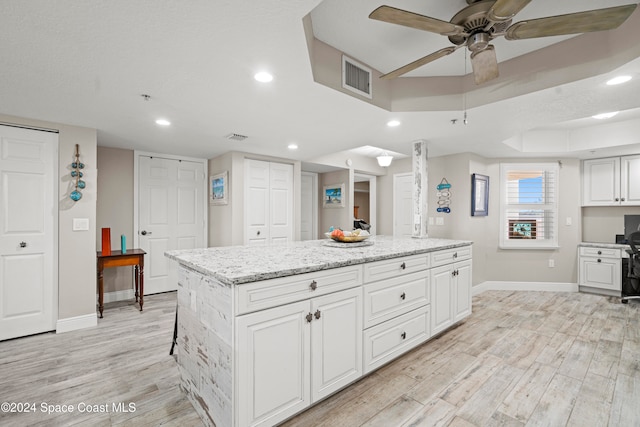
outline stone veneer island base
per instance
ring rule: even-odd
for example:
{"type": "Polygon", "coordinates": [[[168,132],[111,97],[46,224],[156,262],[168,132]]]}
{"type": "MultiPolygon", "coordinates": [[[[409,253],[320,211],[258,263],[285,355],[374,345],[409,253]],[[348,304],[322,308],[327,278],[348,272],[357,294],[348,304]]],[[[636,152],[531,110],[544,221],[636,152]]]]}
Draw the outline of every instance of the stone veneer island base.
{"type": "Polygon", "coordinates": [[[368,246],[335,243],[327,240],[301,242],[269,247],[243,246],[167,252],[168,257],[178,262],[178,361],[182,387],[206,425],[220,427],[271,426],[286,420],[447,329],[471,314],[471,242],[440,239],[392,238],[377,236],[371,238],[368,246]]]}

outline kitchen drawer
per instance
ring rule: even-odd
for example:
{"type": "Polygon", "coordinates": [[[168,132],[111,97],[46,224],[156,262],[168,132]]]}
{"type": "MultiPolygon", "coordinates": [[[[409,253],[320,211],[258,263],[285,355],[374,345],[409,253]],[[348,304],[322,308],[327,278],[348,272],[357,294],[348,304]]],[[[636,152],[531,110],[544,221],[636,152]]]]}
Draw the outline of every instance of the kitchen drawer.
{"type": "Polygon", "coordinates": [[[430,257],[428,253],[422,254],[395,258],[387,260],[373,262],[364,265],[364,282],[367,283],[394,277],[427,269],[430,267],[430,257]]]}
{"type": "Polygon", "coordinates": [[[235,286],[236,296],[236,314],[243,314],[277,306],[335,292],[362,285],[362,266],[357,265],[333,269],[249,283],[235,286]]]}
{"type": "Polygon", "coordinates": [[[365,373],[371,372],[386,363],[430,338],[430,306],[427,305],[386,322],[365,330],[364,333],[364,369],[365,373]]]}
{"type": "Polygon", "coordinates": [[[622,250],[615,248],[593,247],[580,247],[580,256],[584,256],[604,258],[622,258],[622,250]]]}
{"type": "Polygon", "coordinates": [[[371,283],[364,286],[364,327],[368,328],[425,305],[429,303],[430,296],[429,281],[429,269],[419,272],[371,283]]]}
{"type": "Polygon", "coordinates": [[[432,263],[432,267],[436,267],[444,265],[463,260],[470,259],[472,254],[472,246],[465,246],[456,248],[433,252],[431,254],[432,258],[431,263],[432,263]]]}

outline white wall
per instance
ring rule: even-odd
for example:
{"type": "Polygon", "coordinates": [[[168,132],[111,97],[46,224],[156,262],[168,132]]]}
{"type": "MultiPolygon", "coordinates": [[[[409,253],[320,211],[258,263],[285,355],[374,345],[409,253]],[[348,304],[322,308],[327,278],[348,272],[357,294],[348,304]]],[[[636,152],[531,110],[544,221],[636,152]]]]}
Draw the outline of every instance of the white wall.
{"type": "Polygon", "coordinates": [[[624,215],[640,215],[640,207],[629,207],[625,206],[611,207],[600,206],[596,207],[582,207],[582,240],[586,242],[615,243],[615,234],[624,234],[624,215]]]}
{"type": "Polygon", "coordinates": [[[58,233],[58,319],[68,319],[85,316],[95,324],[95,318],[90,317],[96,313],[96,205],[97,183],[97,133],[95,129],[91,129],[0,114],[0,122],[5,123],[59,130],[59,178],[58,210],[59,214],[58,233]],[[75,144],[79,144],[80,158],[85,165],[84,180],[87,184],[80,201],[74,202],[68,197],[72,188],[70,176],[70,164],[74,159],[75,144]],[[76,232],[72,231],[72,218],[89,218],[89,231],[76,232]]]}
{"type": "Polygon", "coordinates": [[[353,201],[351,194],[350,176],[353,172],[349,170],[338,170],[338,171],[323,173],[318,175],[319,189],[319,199],[318,204],[319,216],[318,220],[319,226],[319,237],[323,237],[323,233],[328,232],[331,226],[345,230],[351,230],[353,227],[353,201]],[[340,185],[344,183],[344,207],[323,207],[323,195],[324,197],[323,187],[330,185],[340,185]]]}

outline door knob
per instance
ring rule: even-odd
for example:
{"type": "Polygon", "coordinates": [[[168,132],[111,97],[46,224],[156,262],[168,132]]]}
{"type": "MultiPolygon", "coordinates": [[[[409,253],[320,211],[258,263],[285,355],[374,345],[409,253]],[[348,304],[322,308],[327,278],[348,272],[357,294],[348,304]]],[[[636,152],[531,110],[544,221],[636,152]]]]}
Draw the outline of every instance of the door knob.
{"type": "Polygon", "coordinates": [[[152,233],[153,232],[148,232],[145,230],[143,230],[139,233],[144,236],[147,235],[151,235],[152,233]]]}
{"type": "Polygon", "coordinates": [[[21,242],[19,243],[21,244],[19,244],[21,248],[25,248],[27,245],[27,243],[23,241],[21,242]]]}

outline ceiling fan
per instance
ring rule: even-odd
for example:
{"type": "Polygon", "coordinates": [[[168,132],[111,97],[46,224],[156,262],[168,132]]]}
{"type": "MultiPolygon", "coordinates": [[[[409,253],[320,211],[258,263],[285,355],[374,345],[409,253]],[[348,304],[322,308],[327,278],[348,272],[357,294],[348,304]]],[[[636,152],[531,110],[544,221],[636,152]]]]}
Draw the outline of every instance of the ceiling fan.
{"type": "Polygon", "coordinates": [[[498,77],[498,66],[494,46],[489,43],[494,39],[503,35],[507,40],[514,40],[591,32],[614,29],[623,23],[638,6],[635,4],[547,17],[512,23],[512,18],[532,0],[466,0],[469,5],[458,12],[449,22],[385,5],[377,8],[369,15],[370,19],[401,25],[447,36],[454,46],[446,47],[381,76],[383,80],[397,77],[454,52],[458,49],[465,46],[469,49],[474,77],[477,85],[498,77]]]}

